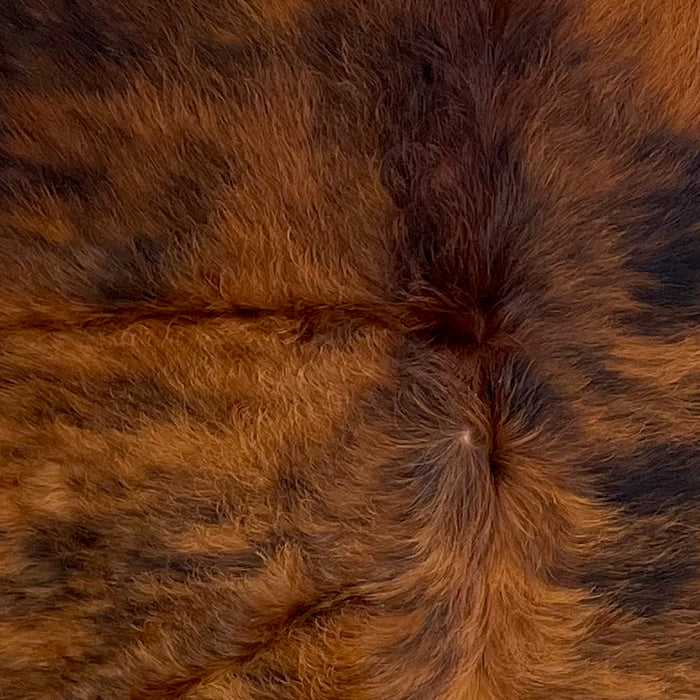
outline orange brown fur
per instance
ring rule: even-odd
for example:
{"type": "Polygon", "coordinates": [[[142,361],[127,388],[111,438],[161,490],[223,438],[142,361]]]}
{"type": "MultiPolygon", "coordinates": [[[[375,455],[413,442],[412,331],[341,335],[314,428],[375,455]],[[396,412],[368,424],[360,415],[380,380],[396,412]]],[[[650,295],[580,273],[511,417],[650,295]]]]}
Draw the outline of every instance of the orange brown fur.
{"type": "Polygon", "coordinates": [[[551,0],[316,1],[312,0],[3,0],[0,17],[0,697],[7,700],[161,698],[248,700],[695,699],[700,695],[700,429],[700,14],[694,3],[551,0]]]}

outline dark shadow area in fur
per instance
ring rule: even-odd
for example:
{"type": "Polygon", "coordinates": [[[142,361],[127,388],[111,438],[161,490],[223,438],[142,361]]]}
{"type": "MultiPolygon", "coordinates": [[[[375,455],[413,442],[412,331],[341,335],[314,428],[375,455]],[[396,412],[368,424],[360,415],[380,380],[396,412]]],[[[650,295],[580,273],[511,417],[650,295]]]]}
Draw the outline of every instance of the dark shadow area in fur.
{"type": "Polygon", "coordinates": [[[167,266],[167,252],[162,244],[148,236],[140,235],[125,243],[104,243],[97,250],[99,271],[87,285],[86,297],[105,308],[115,310],[131,304],[155,302],[162,290],[167,266]]]}
{"type": "Polygon", "coordinates": [[[212,40],[206,40],[198,43],[195,49],[195,54],[198,60],[205,66],[215,71],[227,79],[239,79],[247,74],[251,74],[268,64],[270,58],[269,53],[269,48],[261,42],[253,40],[239,43],[230,43],[212,40]]]}
{"type": "Polygon", "coordinates": [[[587,347],[580,349],[573,359],[573,365],[578,370],[590,381],[590,388],[606,396],[623,395],[633,392],[639,383],[634,378],[628,377],[619,372],[607,366],[607,352],[603,349],[598,350],[587,347]]]}
{"type": "Polygon", "coordinates": [[[17,402],[10,396],[4,402],[6,415],[11,415],[17,420],[33,425],[59,420],[80,428],[91,430],[135,430],[146,420],[162,421],[170,420],[175,410],[183,404],[181,397],[152,374],[144,373],[131,373],[106,375],[101,378],[93,377],[87,385],[81,376],[60,372],[19,370],[15,369],[4,373],[0,378],[0,387],[15,387],[22,392],[23,401],[17,402]]]}
{"type": "MultiPolygon", "coordinates": [[[[89,382],[83,375],[57,370],[0,369],[0,405],[6,416],[30,425],[39,426],[56,420],[78,428],[95,431],[113,430],[132,432],[140,429],[148,422],[169,422],[183,416],[215,433],[251,415],[258,408],[254,401],[242,395],[196,389],[178,389],[165,381],[155,373],[140,371],[115,372],[90,377],[89,382]]],[[[28,446],[8,446],[3,448],[6,454],[17,459],[31,456],[34,451],[28,446]]]]}
{"type": "Polygon", "coordinates": [[[129,558],[129,565],[134,574],[144,574],[153,576],[160,581],[179,581],[200,580],[215,576],[235,577],[253,574],[263,568],[264,560],[260,553],[254,550],[226,551],[201,554],[170,553],[160,547],[154,551],[147,549],[129,558]]]}
{"type": "Polygon", "coordinates": [[[379,668],[387,666],[399,670],[409,658],[415,663],[422,663],[426,668],[431,666],[430,660],[438,653],[441,663],[433,665],[434,671],[433,675],[429,680],[413,689],[407,694],[401,696],[402,700],[433,700],[447,685],[459,666],[461,656],[458,643],[454,633],[454,622],[446,601],[431,600],[425,607],[427,611],[419,630],[406,636],[395,644],[382,651],[380,659],[378,659],[379,668]]]}
{"type": "Polygon", "coordinates": [[[7,0],[0,5],[0,74],[32,90],[51,92],[63,89],[75,89],[90,92],[102,92],[125,85],[125,78],[144,56],[143,45],[123,28],[116,29],[114,23],[106,24],[82,0],[66,0],[59,11],[18,0],[7,0]]]}
{"type": "Polygon", "coordinates": [[[669,610],[686,608],[685,588],[695,580],[698,572],[698,562],[693,541],[692,531],[686,526],[679,524],[660,526],[649,525],[650,530],[643,530],[626,542],[618,542],[618,548],[602,549],[596,557],[581,563],[581,571],[574,585],[589,590],[604,601],[640,617],[651,618],[669,610]]]}
{"type": "Polygon", "coordinates": [[[629,206],[630,219],[625,226],[625,240],[631,249],[627,264],[631,270],[646,275],[648,281],[639,285],[634,291],[634,297],[644,305],[639,311],[626,315],[623,319],[644,335],[661,335],[689,329],[700,321],[700,144],[677,135],[657,131],[639,144],[637,152],[638,163],[648,164],[667,172],[671,182],[634,200],[629,206]],[[679,163],[683,169],[677,173],[679,163]]]}
{"type": "MultiPolygon", "coordinates": [[[[76,601],[89,601],[100,589],[91,594],[85,587],[75,587],[78,583],[109,576],[114,586],[126,585],[134,577],[152,577],[163,583],[172,583],[203,580],[216,576],[237,577],[254,575],[262,570],[267,557],[273,557],[285,541],[278,538],[257,542],[247,548],[199,553],[174,550],[163,543],[157,524],[144,519],[140,528],[134,520],[133,527],[125,529],[116,516],[113,520],[106,514],[93,522],[81,521],[45,520],[35,525],[25,539],[21,550],[26,562],[23,572],[12,579],[0,579],[0,593],[5,604],[12,601],[27,612],[41,611],[76,601]]],[[[173,518],[183,515],[173,513],[173,518]]]]}
{"type": "Polygon", "coordinates": [[[46,585],[65,582],[70,576],[86,569],[94,557],[101,557],[107,544],[102,533],[90,522],[61,522],[57,521],[46,523],[35,528],[34,532],[27,540],[23,552],[31,568],[30,578],[33,583],[46,585]]]}
{"type": "Polygon", "coordinates": [[[586,468],[598,478],[600,496],[610,503],[619,506],[632,515],[647,516],[662,514],[672,508],[693,505],[700,497],[700,446],[693,444],[652,444],[642,445],[635,453],[601,460],[590,465],[586,468]]]}
{"type": "Polygon", "coordinates": [[[6,155],[0,149],[0,204],[6,206],[16,195],[30,195],[37,192],[48,192],[67,203],[74,199],[81,205],[88,204],[108,182],[105,174],[98,170],[75,165],[59,165],[55,163],[32,162],[26,159],[6,155]]]}
{"type": "Polygon", "coordinates": [[[494,409],[498,412],[498,403],[502,404],[505,415],[495,417],[506,420],[512,417],[521,422],[523,431],[528,433],[544,427],[561,432],[574,418],[567,406],[564,397],[558,393],[537,368],[535,364],[522,356],[508,359],[500,371],[490,373],[488,379],[495,384],[492,389],[494,409]]]}
{"type": "Polygon", "coordinates": [[[171,276],[177,274],[187,258],[188,252],[201,243],[211,232],[211,221],[215,211],[218,188],[223,185],[235,186],[241,176],[240,170],[226,158],[216,145],[203,139],[187,138],[178,143],[179,163],[178,171],[164,174],[156,195],[147,203],[149,223],[154,232],[151,236],[142,232],[126,242],[95,242],[93,249],[98,261],[97,270],[85,283],[79,294],[80,298],[107,311],[117,311],[123,308],[165,300],[172,287],[171,276]]]}

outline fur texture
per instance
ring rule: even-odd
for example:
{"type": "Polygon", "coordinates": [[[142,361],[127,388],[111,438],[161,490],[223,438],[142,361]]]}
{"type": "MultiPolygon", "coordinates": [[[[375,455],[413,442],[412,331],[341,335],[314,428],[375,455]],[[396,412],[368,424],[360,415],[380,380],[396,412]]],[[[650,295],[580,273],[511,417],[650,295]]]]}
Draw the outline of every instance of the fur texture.
{"type": "Polygon", "coordinates": [[[0,13],[0,695],[3,700],[104,700],[174,698],[205,700],[680,700],[700,697],[700,275],[700,6],[688,0],[1,0],[0,13]]]}

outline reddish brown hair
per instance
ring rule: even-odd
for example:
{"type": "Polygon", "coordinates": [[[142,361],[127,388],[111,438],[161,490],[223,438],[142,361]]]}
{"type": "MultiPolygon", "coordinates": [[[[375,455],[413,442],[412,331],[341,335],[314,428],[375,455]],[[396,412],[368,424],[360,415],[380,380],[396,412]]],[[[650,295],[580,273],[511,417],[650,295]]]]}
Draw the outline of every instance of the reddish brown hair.
{"type": "Polygon", "coordinates": [[[2,0],[0,12],[0,696],[9,700],[161,698],[253,700],[694,699],[700,696],[698,533],[700,474],[700,14],[695,4],[597,0],[366,0],[2,0]]]}

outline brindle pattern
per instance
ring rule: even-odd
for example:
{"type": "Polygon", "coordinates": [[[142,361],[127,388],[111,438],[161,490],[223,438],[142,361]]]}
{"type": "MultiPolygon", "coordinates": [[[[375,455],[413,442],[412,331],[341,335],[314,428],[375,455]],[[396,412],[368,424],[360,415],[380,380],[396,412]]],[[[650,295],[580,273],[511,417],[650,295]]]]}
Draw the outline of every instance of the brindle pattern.
{"type": "Polygon", "coordinates": [[[697,4],[626,0],[366,0],[3,0],[0,13],[0,697],[9,700],[168,698],[215,700],[696,699],[700,694],[700,17],[697,4]]]}

